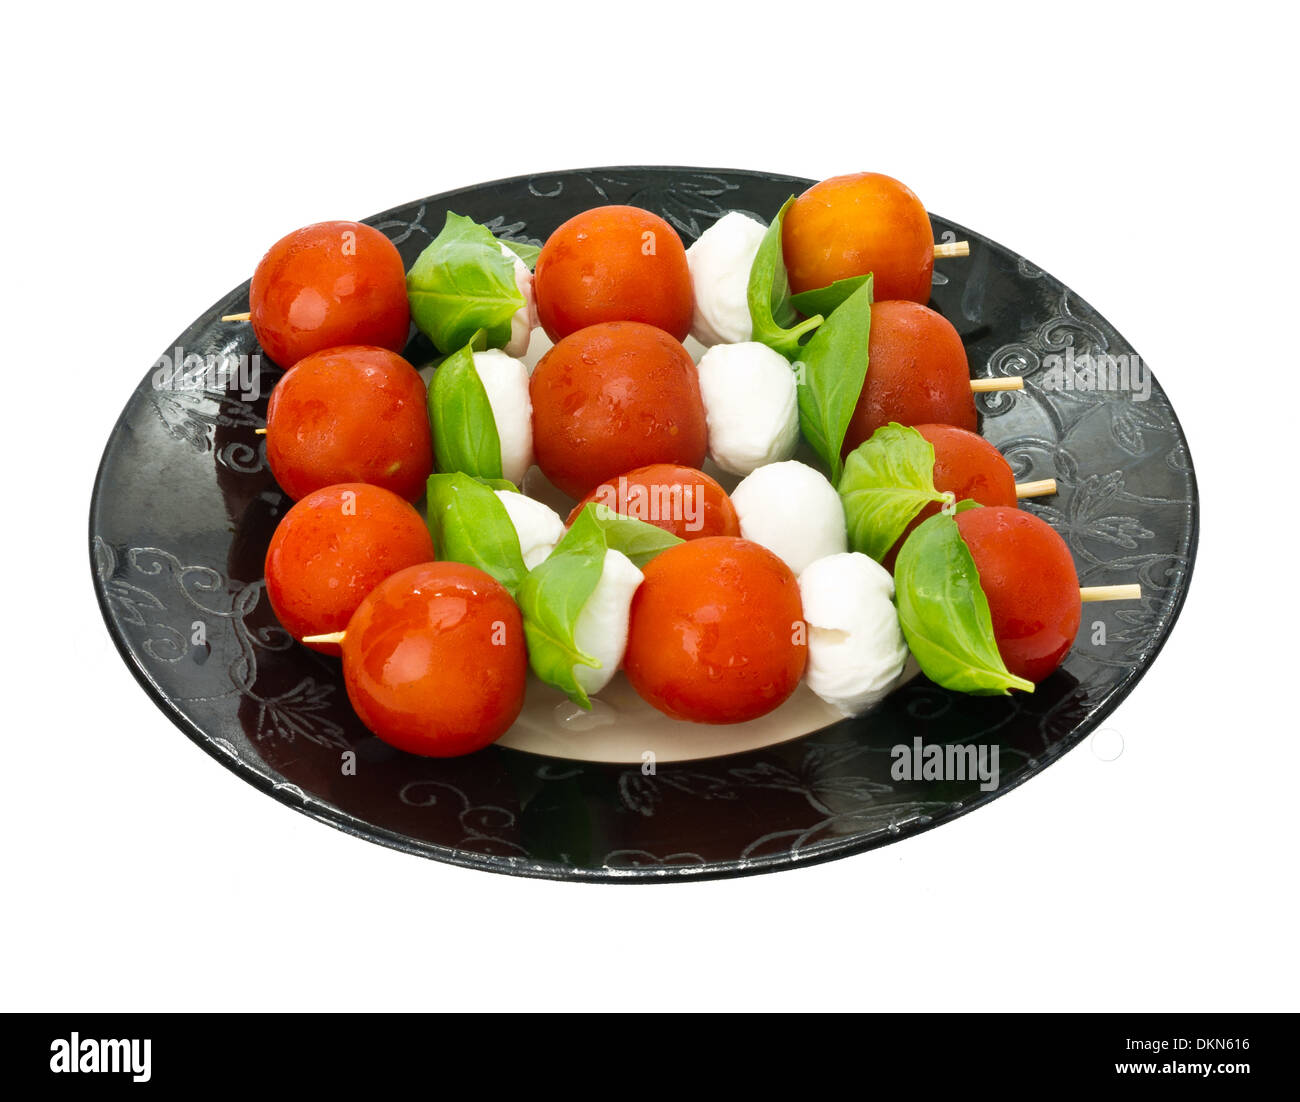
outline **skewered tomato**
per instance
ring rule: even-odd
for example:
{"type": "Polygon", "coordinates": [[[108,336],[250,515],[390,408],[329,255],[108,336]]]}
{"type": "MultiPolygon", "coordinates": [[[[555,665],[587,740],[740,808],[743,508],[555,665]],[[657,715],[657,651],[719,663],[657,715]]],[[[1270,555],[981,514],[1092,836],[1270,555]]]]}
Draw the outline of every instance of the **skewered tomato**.
{"type": "Polygon", "coordinates": [[[1081,601],[1078,579],[1070,551],[1062,538],[1043,520],[1015,507],[974,508],[956,515],[957,527],[973,558],[991,612],[994,635],[1004,662],[1011,673],[1035,682],[1041,681],[1060,665],[1075,640],[1081,619],[1081,601]]]}
{"type": "Polygon", "coordinates": [[[941,423],[976,432],[978,424],[966,353],[957,330],[940,314],[912,301],[877,301],[872,307],[867,377],[846,433],[842,454],[846,455],[882,426],[892,421],[905,425],[941,423]]]}
{"type": "Polygon", "coordinates": [[[421,497],[434,462],[423,380],[409,363],[392,352],[377,347],[351,346],[327,350],[304,358],[281,379],[270,395],[267,414],[267,457],[273,474],[287,494],[296,500],[319,488],[342,482],[365,482],[384,487],[411,502],[421,497]]]}
{"type": "MultiPolygon", "coordinates": [[[[996,447],[975,433],[949,425],[931,424],[912,426],[933,446],[935,456],[933,475],[935,488],[941,492],[953,492],[957,501],[971,499],[985,506],[1017,507],[1015,477],[1010,466],[996,447]]],[[[892,573],[897,553],[906,539],[918,525],[941,510],[939,503],[929,503],[908,526],[882,562],[892,573]]]]}
{"type": "Polygon", "coordinates": [[[383,233],[361,223],[333,221],[306,226],[277,241],[257,265],[250,287],[250,319],[259,343],[274,362],[287,369],[309,354],[341,345],[368,344],[399,352],[404,348],[410,328],[404,264],[397,249],[383,233]]]}
{"type": "Polygon", "coordinates": [[[572,511],[566,523],[572,524],[587,503],[598,502],[624,515],[656,525],[684,540],[721,536],[740,536],[740,526],[736,511],[726,491],[713,479],[696,469],[673,464],[651,464],[598,484],[572,511]]]}
{"type": "Polygon", "coordinates": [[[716,724],[740,723],[767,714],[786,700],[797,687],[807,662],[806,629],[796,576],[780,559],[757,543],[737,538],[715,537],[678,544],[649,561],[631,607],[629,637],[624,663],[629,682],[646,701],[673,718],[716,724]]]}
{"type": "Polygon", "coordinates": [[[637,322],[610,322],[591,326],[561,340],[541,359],[530,380],[535,458],[539,467],[561,491],[575,498],[582,498],[597,484],[628,470],[655,463],[671,463],[699,468],[707,452],[707,424],[695,365],[679,342],[663,330],[637,322]]]}
{"type": "Polygon", "coordinates": [[[495,741],[516,719],[523,705],[527,660],[521,614],[506,589],[484,571],[452,561],[412,566],[389,577],[365,598],[348,624],[343,641],[344,676],[348,697],[361,720],[379,738],[404,751],[431,757],[448,757],[471,753],[495,741]]]}
{"type": "MultiPolygon", "coordinates": [[[[342,631],[365,596],[384,579],[402,569],[436,558],[429,530],[417,511],[406,501],[384,488],[360,483],[345,483],[317,490],[296,503],[282,518],[271,540],[265,562],[267,593],[278,620],[294,638],[342,631]]],[[[335,655],[342,653],[339,644],[310,642],[312,649],[335,655]]]]}
{"type": "Polygon", "coordinates": [[[548,238],[535,266],[534,289],[539,321],[553,342],[600,321],[636,321],[654,325],[683,341],[690,330],[693,314],[692,284],[684,247],[675,230],[659,216],[635,207],[613,205],[587,210],[564,223],[548,238]]]}
{"type": "Polygon", "coordinates": [[[830,178],[805,191],[788,209],[783,226],[783,252],[792,290],[797,293],[830,285],[837,280],[873,273],[874,296],[879,300],[905,299],[924,304],[930,297],[934,255],[933,231],[927,213],[917,196],[901,182],[879,173],[861,173],[830,178]]]}

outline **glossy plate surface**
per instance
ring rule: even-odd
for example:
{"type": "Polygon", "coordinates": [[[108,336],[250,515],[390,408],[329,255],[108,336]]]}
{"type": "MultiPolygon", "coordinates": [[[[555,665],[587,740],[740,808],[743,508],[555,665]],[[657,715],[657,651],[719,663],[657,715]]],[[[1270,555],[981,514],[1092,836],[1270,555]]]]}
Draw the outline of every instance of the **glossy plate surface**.
{"type": "MultiPolygon", "coordinates": [[[[337,828],[411,853],[473,867],[521,875],[612,881],[705,878],[779,869],[862,851],[951,820],[1031,777],[1086,737],[1134,686],[1167,638],[1186,594],[1196,545],[1197,497],[1190,456],[1175,415],[1160,388],[1064,390],[1050,385],[1055,359],[1107,356],[1139,382],[1145,368],[1125,340],[1083,300],[1026,260],[973,232],[934,216],[935,239],[969,239],[971,257],[938,261],[932,302],[962,333],[974,376],[1024,375],[1024,392],[981,395],[982,432],[1005,453],[1020,480],[1056,477],[1060,495],[1025,504],[1057,529],[1072,548],[1082,585],[1141,582],[1142,601],[1086,605],[1080,638],[1064,666],[1029,696],[977,698],[948,693],[917,677],[870,714],[767,749],[658,766],[579,762],[495,746],[463,760],[433,761],[403,755],[368,735],[349,708],[337,663],[293,644],[275,622],[263,589],[263,557],[276,522],[288,506],[266,467],[260,428],[278,368],[262,362],[256,398],[232,389],[175,390],[155,387],[156,365],[149,365],[106,446],[91,504],[90,549],[97,594],[112,636],[129,667],[160,708],[194,741],[241,777],[296,809],[337,828]],[[998,747],[999,782],[894,780],[892,748],[922,742],[998,747]],[[356,752],[355,774],[342,769],[345,751],[356,752]]],[[[729,209],[769,219],[807,180],[745,171],[680,168],[613,168],[570,171],[494,182],[422,200],[367,220],[393,238],[409,267],[452,209],[486,224],[500,235],[540,243],[560,222],[596,204],[627,203],[654,210],[674,224],[687,244],[729,209]]],[[[253,356],[259,351],[249,326],[219,322],[220,315],[248,309],[245,283],[185,328],[165,355],[253,356]]],[[[421,337],[406,352],[419,365],[432,355],[421,337]]]]}

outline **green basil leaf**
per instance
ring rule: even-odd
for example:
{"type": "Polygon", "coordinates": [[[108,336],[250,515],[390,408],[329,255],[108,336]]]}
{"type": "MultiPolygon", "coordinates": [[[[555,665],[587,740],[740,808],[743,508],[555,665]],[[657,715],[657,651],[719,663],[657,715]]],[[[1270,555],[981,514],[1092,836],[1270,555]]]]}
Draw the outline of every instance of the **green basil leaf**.
{"type": "Polygon", "coordinates": [[[923,673],[938,685],[956,691],[980,695],[1004,694],[1012,687],[1032,693],[1034,684],[1009,672],[999,653],[993,631],[990,610],[973,559],[953,518],[939,513],[923,522],[908,538],[899,553],[895,571],[896,603],[904,636],[923,673]]]}
{"type": "Polygon", "coordinates": [[[577,619],[600,579],[607,547],[603,530],[589,509],[584,509],[548,557],[524,577],[517,596],[522,613],[530,665],[534,673],[543,681],[562,690],[576,703],[585,708],[591,708],[589,696],[574,677],[575,664],[599,669],[601,663],[577,648],[574,637],[577,619]]]}
{"type": "Polygon", "coordinates": [[[881,562],[911,522],[928,503],[943,503],[947,497],[935,488],[933,474],[935,458],[933,446],[916,429],[891,422],[878,430],[848,456],[837,488],[844,506],[851,549],[881,562]]]}
{"type": "Polygon", "coordinates": [[[982,502],[967,498],[956,503],[952,511],[953,516],[975,508],[983,508],[982,502]]]}
{"type": "Polygon", "coordinates": [[[788,278],[782,251],[782,227],[785,214],[794,199],[792,195],[781,208],[766,231],[751,267],[747,294],[752,326],[752,340],[765,344],[792,360],[798,358],[801,338],[821,325],[823,320],[819,315],[797,323],[797,314],[791,300],[788,278]]]}
{"type": "Polygon", "coordinates": [[[474,480],[494,491],[505,491],[519,493],[519,489],[512,481],[502,478],[489,478],[479,477],[474,480]]]}
{"type": "Polygon", "coordinates": [[[507,246],[525,265],[530,271],[534,269],[542,247],[524,242],[502,238],[498,238],[499,242],[507,246]]]}
{"type": "Polygon", "coordinates": [[[801,430],[806,440],[828,467],[832,484],[838,484],[842,468],[841,449],[848,426],[865,381],[868,368],[872,297],[872,280],[869,275],[864,282],[816,331],[801,353],[802,368],[798,397],[801,430]]]}
{"type": "Polygon", "coordinates": [[[407,276],[407,291],[413,321],[445,355],[465,346],[477,330],[485,330],[488,347],[503,347],[510,339],[511,317],[525,302],[515,280],[513,261],[502,253],[499,242],[488,229],[465,217],[448,212],[444,228],[419,256],[407,276]]]}
{"type": "Polygon", "coordinates": [[[583,510],[584,514],[591,513],[594,520],[604,532],[607,548],[620,551],[640,569],[659,553],[685,541],[656,525],[623,515],[601,503],[591,503],[583,510]]]}
{"type": "Polygon", "coordinates": [[[799,313],[808,316],[819,314],[827,317],[869,278],[868,274],[838,280],[828,286],[799,293],[792,296],[791,303],[799,313]]]}
{"type": "Polygon", "coordinates": [[[528,573],[523,561],[518,536],[504,506],[491,488],[462,472],[432,474],[427,481],[427,520],[439,560],[460,562],[484,570],[514,594],[528,573]]]}
{"type": "Polygon", "coordinates": [[[486,391],[474,366],[472,351],[468,345],[444,359],[435,370],[427,395],[437,469],[444,472],[459,471],[476,478],[501,479],[503,475],[500,438],[486,391]]]}

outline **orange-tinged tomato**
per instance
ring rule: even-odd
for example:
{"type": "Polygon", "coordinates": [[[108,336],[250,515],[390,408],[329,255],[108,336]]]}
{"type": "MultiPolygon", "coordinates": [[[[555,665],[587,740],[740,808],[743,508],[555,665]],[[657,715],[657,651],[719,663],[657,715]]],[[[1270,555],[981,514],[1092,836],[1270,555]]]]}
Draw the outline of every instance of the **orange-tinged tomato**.
{"type": "Polygon", "coordinates": [[[400,352],[407,342],[410,321],[403,260],[394,245],[383,233],[361,223],[333,221],[306,226],[277,241],[257,265],[250,287],[250,319],[260,345],[274,362],[287,369],[311,353],[342,345],[368,344],[400,352]]]}
{"type": "Polygon", "coordinates": [[[591,209],[568,220],[548,238],[537,261],[533,284],[540,324],[554,342],[587,326],[610,321],[639,321],[663,329],[680,341],[689,333],[693,312],[692,284],[683,244],[675,230],[663,218],[636,207],[612,205],[591,209]]]}
{"type": "Polygon", "coordinates": [[[670,463],[699,468],[707,454],[707,424],[695,364],[679,342],[663,330],[637,322],[610,322],[591,326],[561,340],[539,362],[530,381],[536,463],[556,486],[571,497],[582,498],[596,485],[631,469],[657,463],[670,463]]]}
{"type": "Polygon", "coordinates": [[[966,353],[959,334],[949,321],[934,311],[910,301],[881,301],[872,306],[867,377],[850,421],[842,451],[846,455],[884,425],[894,421],[906,425],[942,423],[977,432],[978,422],[966,353]]]}
{"type": "Polygon", "coordinates": [[[361,721],[378,737],[401,750],[429,757],[450,757],[471,753],[493,742],[513,724],[523,706],[527,661],[521,614],[505,588],[484,571],[452,561],[413,566],[389,577],[365,598],[348,624],[343,642],[344,679],[348,696],[361,721]]]}
{"type": "MultiPolygon", "coordinates": [[[[953,492],[957,501],[969,499],[990,507],[1002,506],[1016,507],[1018,502],[1013,471],[998,449],[979,435],[950,425],[929,424],[912,426],[934,447],[935,459],[933,469],[934,486],[939,492],[953,492]]],[[[929,503],[908,526],[882,562],[892,573],[897,553],[910,533],[924,521],[939,512],[939,503],[929,503]]]]}
{"type": "Polygon", "coordinates": [[[319,488],[342,482],[365,482],[384,487],[411,502],[420,498],[434,463],[424,383],[413,367],[398,355],[378,347],[350,346],[331,349],[306,357],[285,374],[272,391],[267,410],[267,458],[273,474],[287,494],[296,500],[319,488]]]}
{"type": "Polygon", "coordinates": [[[1063,662],[1077,634],[1081,618],[1081,600],[1077,575],[1069,548],[1051,526],[1032,514],[1014,507],[975,508],[956,515],[957,527],[972,556],[989,605],[994,635],[1002,658],[1010,672],[1034,682],[1043,680],[1063,662]]]}
{"type": "MultiPolygon", "coordinates": [[[[266,586],[271,605],[282,626],[296,639],[344,630],[362,600],[385,578],[410,566],[433,561],[436,552],[426,523],[409,503],[386,489],[362,483],[343,483],[312,492],[294,505],[282,518],[272,538],[265,559],[266,586]]],[[[333,643],[306,644],[321,653],[341,654],[340,645],[333,643]]]]}
{"type": "Polygon", "coordinates": [[[783,252],[792,291],[797,293],[827,286],[838,280],[873,273],[874,297],[879,300],[906,299],[925,304],[930,296],[934,254],[933,232],[927,213],[917,196],[901,182],[879,173],[860,173],[827,179],[805,191],[788,209],[783,225],[783,252]]]}
{"type": "Polygon", "coordinates": [[[659,710],[675,718],[711,724],[739,723],[767,714],[786,700],[797,688],[807,662],[806,629],[796,577],[783,561],[760,545],[740,538],[716,537],[681,543],[659,554],[644,567],[644,579],[631,605],[629,639],[624,661],[627,676],[637,693],[659,710]]]}
{"type": "Polygon", "coordinates": [[[713,479],[694,468],[673,464],[653,464],[626,472],[595,487],[572,511],[566,523],[572,524],[586,504],[594,502],[605,505],[619,513],[660,527],[684,540],[723,536],[740,536],[739,518],[726,491],[713,479]]]}

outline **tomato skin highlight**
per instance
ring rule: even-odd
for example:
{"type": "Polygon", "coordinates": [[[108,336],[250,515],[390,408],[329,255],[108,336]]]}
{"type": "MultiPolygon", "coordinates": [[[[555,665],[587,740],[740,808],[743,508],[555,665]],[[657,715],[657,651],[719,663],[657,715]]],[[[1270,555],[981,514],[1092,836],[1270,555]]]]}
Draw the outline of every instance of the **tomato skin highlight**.
{"type": "Polygon", "coordinates": [[[876,302],[872,308],[867,377],[846,433],[842,454],[846,455],[890,421],[906,425],[941,423],[953,425],[973,433],[978,432],[978,421],[965,348],[955,328],[942,315],[916,303],[896,300],[876,302]]]}
{"type": "Polygon", "coordinates": [[[510,594],[495,579],[476,568],[450,561],[413,566],[387,578],[365,598],[348,624],[343,642],[344,677],[348,697],[362,722],[380,739],[404,751],[428,757],[451,757],[471,753],[492,743],[511,726],[523,707],[527,662],[521,614],[510,594]]]}
{"type": "Polygon", "coordinates": [[[387,488],[410,502],[419,499],[434,465],[424,382],[408,361],[380,347],[347,346],[316,353],[300,361],[277,383],[270,396],[267,413],[267,458],[273,474],[286,493],[296,500],[317,489],[342,482],[365,482],[387,488]]]}
{"type": "Polygon", "coordinates": [[[563,492],[578,500],[600,483],[632,469],[657,463],[670,463],[699,468],[707,455],[707,423],[695,365],[681,344],[665,331],[635,321],[596,324],[563,339],[545,354],[530,377],[535,459],[542,471],[563,492]]]}
{"type": "Polygon", "coordinates": [[[1069,548],[1051,526],[1034,515],[1016,508],[994,507],[968,510],[956,515],[956,523],[976,565],[990,609],[994,633],[1001,656],[1010,672],[1033,682],[1042,681],[1062,663],[1076,638],[1081,618],[1081,602],[1078,578],[1069,548]]]}
{"type": "MultiPolygon", "coordinates": [[[[434,546],[426,523],[409,503],[386,489],[361,483],[343,483],[312,492],[294,505],[282,518],[270,542],[265,561],[267,596],[280,623],[295,639],[344,630],[357,607],[374,587],[397,571],[435,559],[434,546]]],[[[307,643],[311,649],[337,656],[343,652],[337,643],[307,643]]]]}
{"type": "Polygon", "coordinates": [[[615,511],[657,526],[685,540],[722,536],[739,537],[740,531],[739,518],[728,494],[714,479],[694,468],[673,464],[652,464],[626,472],[597,486],[571,511],[566,523],[571,526],[586,505],[594,501],[607,505],[615,511]],[[668,511],[660,507],[662,503],[671,505],[668,511]]]}
{"type": "Polygon", "coordinates": [[[779,558],[758,544],[738,538],[714,537],[679,544],[659,554],[644,567],[645,578],[633,599],[624,668],[631,684],[642,698],[672,718],[712,724],[739,723],[765,715],[785,701],[798,686],[807,662],[806,629],[796,577],[779,558]]]}
{"type": "Polygon", "coordinates": [[[873,273],[874,296],[879,300],[907,299],[924,305],[930,298],[934,257],[933,229],[924,207],[915,194],[899,181],[879,173],[859,173],[826,179],[801,194],[787,211],[782,232],[783,253],[793,293],[825,287],[838,280],[873,273]]]}
{"type": "Polygon", "coordinates": [[[250,287],[250,322],[264,351],[278,365],[287,369],[309,354],[342,345],[366,344],[401,352],[408,338],[410,318],[405,279],[405,266],[395,245],[381,232],[361,223],[334,220],[300,228],[274,243],[256,267],[250,287]]]}
{"type": "Polygon", "coordinates": [[[676,231],[661,217],[636,207],[609,205],[582,212],[564,223],[547,239],[535,267],[534,286],[539,322],[553,342],[589,326],[609,321],[635,321],[657,326],[681,341],[688,335],[693,315],[693,290],[684,247],[676,231]]]}
{"type": "MultiPolygon", "coordinates": [[[[984,506],[1018,507],[1014,472],[997,448],[977,434],[949,425],[925,424],[913,426],[934,448],[935,456],[933,475],[935,488],[941,492],[953,492],[957,501],[971,499],[984,506]]],[[[883,561],[883,565],[892,573],[898,551],[911,532],[925,520],[939,512],[940,506],[937,502],[926,505],[905,530],[883,561]]]]}

